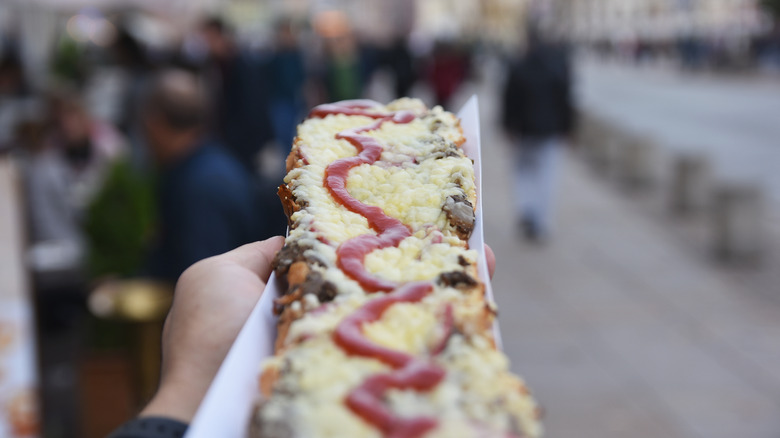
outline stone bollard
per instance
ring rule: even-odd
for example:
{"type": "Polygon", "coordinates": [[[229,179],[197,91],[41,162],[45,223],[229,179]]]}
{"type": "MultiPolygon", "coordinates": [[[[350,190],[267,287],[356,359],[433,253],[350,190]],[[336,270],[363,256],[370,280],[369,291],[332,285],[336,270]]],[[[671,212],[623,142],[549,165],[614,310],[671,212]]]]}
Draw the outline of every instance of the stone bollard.
{"type": "Polygon", "coordinates": [[[588,144],[586,152],[588,161],[598,172],[603,172],[609,169],[613,166],[613,160],[610,152],[613,148],[614,139],[608,137],[604,137],[597,140],[593,140],[588,144]]]}
{"type": "Polygon", "coordinates": [[[587,145],[592,127],[593,116],[589,113],[577,108],[575,117],[577,121],[576,128],[574,132],[574,142],[578,147],[583,148],[587,145]]]}
{"type": "Polygon", "coordinates": [[[618,166],[617,171],[618,179],[623,183],[626,188],[633,189],[646,189],[653,185],[656,181],[656,162],[658,153],[658,149],[656,145],[650,141],[642,137],[630,137],[620,146],[617,152],[618,166]]]}
{"type": "Polygon", "coordinates": [[[577,152],[587,156],[590,147],[593,143],[593,139],[597,136],[595,133],[597,129],[594,124],[595,122],[593,116],[587,113],[583,113],[577,116],[578,123],[575,131],[574,144],[577,152]]]}
{"type": "Polygon", "coordinates": [[[579,116],[579,120],[577,132],[577,142],[584,150],[588,150],[593,145],[602,141],[605,131],[605,122],[595,115],[588,113],[583,113],[579,116]]]}
{"type": "Polygon", "coordinates": [[[711,172],[710,165],[705,156],[694,154],[684,154],[676,157],[673,164],[669,197],[669,207],[673,214],[683,216],[703,211],[707,206],[710,199],[711,189],[711,172]]]}
{"type": "Polygon", "coordinates": [[[607,124],[602,122],[594,126],[588,133],[588,140],[585,146],[586,159],[595,170],[601,174],[608,175],[613,172],[616,166],[617,158],[617,152],[622,142],[623,134],[607,124]]]}
{"type": "Polygon", "coordinates": [[[763,252],[763,240],[765,236],[762,219],[763,213],[763,196],[760,188],[752,184],[728,183],[719,186],[714,193],[712,210],[713,238],[715,255],[721,259],[739,263],[755,263],[759,261],[763,252]]]}

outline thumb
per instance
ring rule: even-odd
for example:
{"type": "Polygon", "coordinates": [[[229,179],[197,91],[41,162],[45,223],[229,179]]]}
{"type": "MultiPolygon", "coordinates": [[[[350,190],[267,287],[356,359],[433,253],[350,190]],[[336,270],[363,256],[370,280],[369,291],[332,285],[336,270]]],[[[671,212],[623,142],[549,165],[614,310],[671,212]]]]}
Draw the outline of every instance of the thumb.
{"type": "Polygon", "coordinates": [[[281,236],[276,236],[265,240],[244,245],[224,254],[225,258],[256,273],[261,280],[265,282],[271,274],[271,263],[276,254],[284,244],[284,238],[281,236]]]}

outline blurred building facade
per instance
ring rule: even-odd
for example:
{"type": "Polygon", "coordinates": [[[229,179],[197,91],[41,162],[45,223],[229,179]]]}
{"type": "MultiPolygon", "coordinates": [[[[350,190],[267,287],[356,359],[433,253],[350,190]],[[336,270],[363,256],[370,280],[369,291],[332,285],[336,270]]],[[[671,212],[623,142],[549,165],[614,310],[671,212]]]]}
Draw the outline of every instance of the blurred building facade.
{"type": "Polygon", "coordinates": [[[767,23],[762,16],[757,0],[557,0],[557,10],[566,26],[568,34],[577,41],[589,43],[605,42],[618,43],[641,40],[655,42],[669,41],[682,38],[723,39],[731,41],[743,42],[766,30],[767,23]]]}

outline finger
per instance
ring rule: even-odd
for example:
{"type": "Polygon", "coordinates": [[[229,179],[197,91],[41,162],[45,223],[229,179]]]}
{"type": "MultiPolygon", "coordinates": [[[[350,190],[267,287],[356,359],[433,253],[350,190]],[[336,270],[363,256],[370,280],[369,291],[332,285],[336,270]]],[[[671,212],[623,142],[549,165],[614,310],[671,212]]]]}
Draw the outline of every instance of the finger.
{"type": "Polygon", "coordinates": [[[226,253],[223,256],[237,264],[254,272],[265,282],[268,278],[272,270],[271,263],[276,254],[284,244],[284,238],[281,236],[276,236],[266,240],[247,244],[226,253]]]}
{"type": "Polygon", "coordinates": [[[485,244],[485,252],[489,273],[491,280],[494,275],[496,267],[496,260],[495,255],[492,249],[489,245],[485,244]]]}

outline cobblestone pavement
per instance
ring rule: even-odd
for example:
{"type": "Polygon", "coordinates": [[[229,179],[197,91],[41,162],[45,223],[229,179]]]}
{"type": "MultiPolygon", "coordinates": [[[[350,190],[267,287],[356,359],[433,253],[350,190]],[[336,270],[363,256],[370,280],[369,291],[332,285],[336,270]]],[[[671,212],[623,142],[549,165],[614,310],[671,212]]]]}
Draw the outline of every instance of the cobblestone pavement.
{"type": "Polygon", "coordinates": [[[498,267],[494,281],[505,348],[517,372],[524,376],[544,408],[548,438],[657,438],[664,437],[687,438],[775,438],[780,436],[780,303],[744,288],[701,256],[687,250],[663,224],[647,216],[631,200],[610,189],[570,155],[564,160],[557,202],[557,225],[555,237],[544,247],[523,243],[512,215],[508,146],[495,127],[494,94],[487,87],[479,90],[482,105],[485,193],[486,239],[497,253],[498,267]]]}

